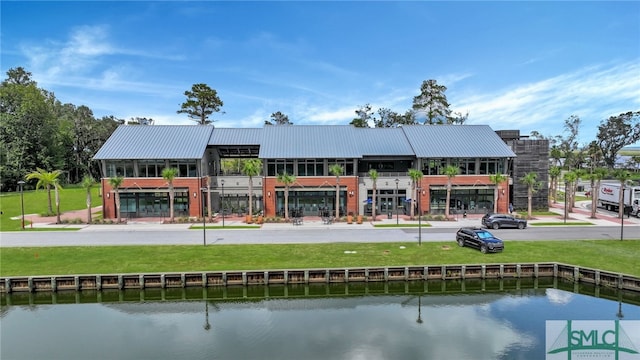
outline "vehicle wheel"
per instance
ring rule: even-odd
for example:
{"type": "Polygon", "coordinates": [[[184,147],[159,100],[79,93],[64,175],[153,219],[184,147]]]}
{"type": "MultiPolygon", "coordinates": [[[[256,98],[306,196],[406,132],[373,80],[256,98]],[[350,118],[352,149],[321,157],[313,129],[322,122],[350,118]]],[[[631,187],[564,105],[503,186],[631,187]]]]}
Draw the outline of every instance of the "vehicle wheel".
{"type": "Polygon", "coordinates": [[[499,223],[493,223],[492,228],[495,230],[499,229],[500,227],[499,223]]]}
{"type": "Polygon", "coordinates": [[[480,252],[484,254],[488,253],[487,252],[487,248],[486,245],[482,245],[480,248],[480,252]]]}
{"type": "Polygon", "coordinates": [[[519,223],[518,225],[518,229],[522,230],[523,228],[524,230],[525,225],[524,227],[524,223],[519,223]]]}
{"type": "Polygon", "coordinates": [[[457,242],[460,247],[464,247],[465,243],[464,245],[464,239],[459,238],[458,240],[457,238],[457,242]]]}

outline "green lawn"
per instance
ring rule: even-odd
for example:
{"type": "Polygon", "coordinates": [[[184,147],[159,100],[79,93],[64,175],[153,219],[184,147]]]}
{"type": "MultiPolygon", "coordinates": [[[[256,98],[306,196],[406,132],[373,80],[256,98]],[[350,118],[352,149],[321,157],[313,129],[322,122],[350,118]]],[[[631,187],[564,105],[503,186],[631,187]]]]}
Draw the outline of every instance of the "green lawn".
{"type": "Polygon", "coordinates": [[[256,245],[174,246],[69,247],[31,248],[2,248],[0,255],[0,276],[137,273],[239,270],[254,270],[395,266],[421,265],[544,262],[559,262],[640,276],[640,240],[620,241],[602,240],[598,241],[526,241],[508,242],[504,253],[482,255],[479,251],[468,248],[459,248],[454,242],[424,243],[421,247],[414,243],[339,243],[317,244],[256,245]]]}
{"type": "MultiPolygon", "coordinates": [[[[0,196],[0,210],[2,213],[0,216],[0,231],[15,231],[20,230],[21,206],[21,199],[19,191],[14,193],[2,193],[0,196]],[[11,218],[17,218],[13,221],[11,218]]],[[[86,191],[82,188],[72,186],[63,188],[60,192],[60,209],[62,213],[82,209],[86,209],[86,191]]],[[[47,215],[48,211],[48,198],[46,190],[41,189],[36,191],[24,191],[24,214],[32,214],[47,215]]],[[[98,206],[102,205],[102,200],[99,196],[99,189],[97,186],[92,189],[92,207],[98,206]]],[[[53,190],[51,193],[53,209],[55,213],[55,194],[53,190]]],[[[29,219],[28,215],[25,219],[25,227],[29,226],[29,219]]]]}

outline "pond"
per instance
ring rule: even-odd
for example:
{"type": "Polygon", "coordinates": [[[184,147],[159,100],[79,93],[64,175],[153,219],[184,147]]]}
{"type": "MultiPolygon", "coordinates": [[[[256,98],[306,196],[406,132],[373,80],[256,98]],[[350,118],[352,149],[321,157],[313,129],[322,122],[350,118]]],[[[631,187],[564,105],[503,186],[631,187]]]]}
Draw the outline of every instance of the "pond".
{"type": "Polygon", "coordinates": [[[0,358],[5,359],[475,359],[545,359],[545,320],[640,320],[640,294],[565,282],[554,279],[508,280],[439,281],[355,284],[322,284],[291,286],[167,289],[64,293],[2,294],[0,358]]]}

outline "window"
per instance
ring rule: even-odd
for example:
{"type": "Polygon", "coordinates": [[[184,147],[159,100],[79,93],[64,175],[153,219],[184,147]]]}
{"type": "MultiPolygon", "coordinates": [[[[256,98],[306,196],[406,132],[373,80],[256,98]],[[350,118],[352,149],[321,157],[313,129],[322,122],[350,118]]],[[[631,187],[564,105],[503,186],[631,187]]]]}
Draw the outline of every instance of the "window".
{"type": "Polygon", "coordinates": [[[115,177],[119,176],[124,177],[134,177],[133,165],[133,161],[130,160],[126,161],[111,161],[107,162],[107,177],[115,177]]]}
{"type": "Polygon", "coordinates": [[[275,159],[277,160],[267,160],[267,176],[278,176],[278,175],[286,172],[288,174],[294,175],[294,160],[275,159]]]}
{"type": "Polygon", "coordinates": [[[476,160],[471,158],[463,158],[457,160],[457,164],[460,170],[460,174],[463,175],[472,175],[476,173],[475,171],[476,167],[476,160]]]}
{"type": "Polygon", "coordinates": [[[502,160],[493,158],[481,158],[480,161],[480,174],[483,175],[495,174],[498,173],[499,167],[499,163],[503,161],[502,160]]]}
{"type": "Polygon", "coordinates": [[[138,177],[161,177],[162,170],[165,166],[165,162],[161,160],[138,160],[138,177]]]}
{"type": "Polygon", "coordinates": [[[439,158],[437,159],[426,159],[423,163],[423,174],[428,175],[438,175],[442,173],[447,164],[446,159],[439,158]]]}
{"type": "Polygon", "coordinates": [[[169,167],[178,169],[178,177],[197,177],[197,160],[172,160],[169,167]]]}
{"type": "Polygon", "coordinates": [[[298,171],[297,176],[322,176],[324,167],[323,166],[323,159],[308,159],[304,160],[300,159],[302,160],[298,160],[298,171]]]}
{"type": "MultiPolygon", "coordinates": [[[[337,164],[343,167],[343,175],[349,176],[354,175],[354,168],[353,161],[348,161],[344,159],[335,159],[333,160],[329,160],[328,166],[328,170],[332,165],[337,164]]],[[[331,176],[334,174],[332,174],[328,171],[327,175],[331,176]]]]}

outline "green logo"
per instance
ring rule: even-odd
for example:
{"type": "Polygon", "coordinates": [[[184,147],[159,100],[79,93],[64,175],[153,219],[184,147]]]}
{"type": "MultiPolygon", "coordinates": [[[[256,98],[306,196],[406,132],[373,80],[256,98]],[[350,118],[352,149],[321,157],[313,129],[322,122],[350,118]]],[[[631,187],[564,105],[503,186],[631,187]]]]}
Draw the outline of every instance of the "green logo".
{"type": "MultiPolygon", "coordinates": [[[[640,359],[640,356],[637,349],[621,323],[640,323],[640,321],[574,321],[568,320],[566,321],[547,321],[546,325],[547,335],[547,359],[565,359],[564,355],[560,357],[552,355],[566,353],[566,359],[571,360],[573,355],[577,358],[600,359],[611,359],[613,354],[615,360],[620,359],[621,353],[626,354],[625,359],[640,359]],[[560,328],[557,337],[553,338],[553,334],[557,333],[560,328]]],[[[638,327],[634,326],[635,332],[638,327]]]]}

